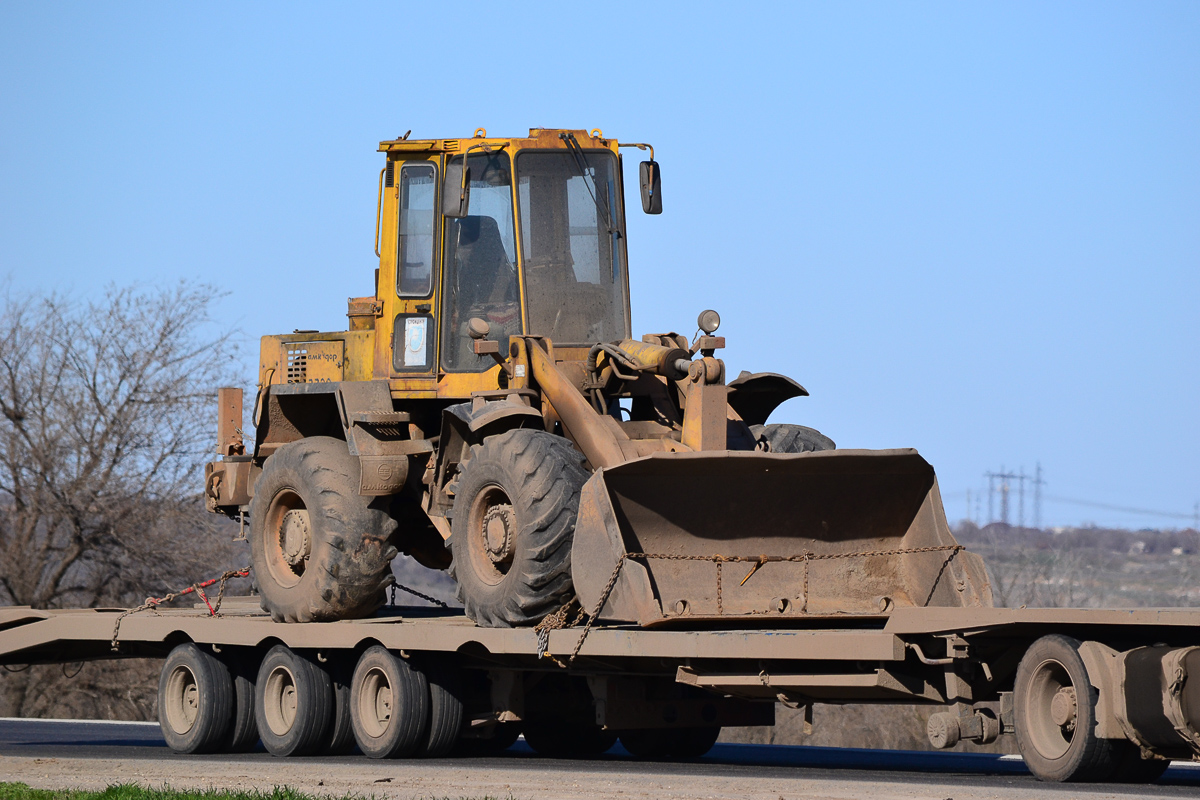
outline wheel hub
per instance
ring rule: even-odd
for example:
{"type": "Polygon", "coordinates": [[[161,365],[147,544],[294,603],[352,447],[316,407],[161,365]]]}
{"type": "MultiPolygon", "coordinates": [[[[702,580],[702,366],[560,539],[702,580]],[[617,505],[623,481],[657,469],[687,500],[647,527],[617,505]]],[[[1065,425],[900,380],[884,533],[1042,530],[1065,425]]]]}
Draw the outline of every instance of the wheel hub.
{"type": "Polygon", "coordinates": [[[500,564],[511,560],[512,552],[512,532],[514,525],[514,518],[513,507],[509,504],[498,504],[488,509],[482,521],[484,545],[489,558],[493,564],[500,564]]]}
{"type": "Polygon", "coordinates": [[[308,559],[311,551],[311,540],[308,515],[307,511],[303,509],[291,509],[284,514],[280,524],[280,542],[283,558],[288,565],[295,566],[299,565],[308,559]]]}
{"type": "Polygon", "coordinates": [[[1074,730],[1077,713],[1077,699],[1074,687],[1063,687],[1056,692],[1051,703],[1051,717],[1054,723],[1065,730],[1070,731],[1074,730]]]}

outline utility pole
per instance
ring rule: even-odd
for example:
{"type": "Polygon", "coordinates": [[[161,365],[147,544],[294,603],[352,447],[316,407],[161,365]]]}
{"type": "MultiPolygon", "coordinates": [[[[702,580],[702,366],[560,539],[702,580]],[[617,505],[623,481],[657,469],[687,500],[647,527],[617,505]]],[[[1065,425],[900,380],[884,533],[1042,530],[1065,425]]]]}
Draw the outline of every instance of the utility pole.
{"type": "Polygon", "coordinates": [[[1017,477],[1019,488],[1018,527],[1024,530],[1025,524],[1025,486],[1026,476],[1022,465],[1021,471],[1017,477]]]}
{"type": "Polygon", "coordinates": [[[1010,474],[1006,472],[1002,464],[1001,473],[996,477],[1000,478],[1001,508],[1001,521],[1005,526],[1009,526],[1009,498],[1010,486],[1009,482],[1010,474]]]}
{"type": "Polygon", "coordinates": [[[1034,487],[1034,527],[1041,527],[1041,486],[1044,482],[1041,477],[1040,461],[1037,466],[1036,476],[1025,474],[1023,466],[1019,473],[1006,471],[1002,465],[1000,472],[985,472],[988,482],[988,522],[1000,521],[1006,525],[1010,525],[1011,500],[1010,496],[1015,487],[1017,493],[1017,527],[1024,528],[1026,521],[1026,482],[1031,483],[1034,487]],[[998,490],[1000,497],[999,519],[995,514],[995,495],[998,490]]]}
{"type": "Polygon", "coordinates": [[[988,515],[987,524],[989,524],[995,520],[994,509],[994,494],[995,490],[993,473],[985,473],[985,475],[988,479],[988,515]]]}
{"type": "Polygon", "coordinates": [[[1042,474],[1042,469],[1039,462],[1037,462],[1034,482],[1034,527],[1040,530],[1042,526],[1042,487],[1045,483],[1042,474]]]}

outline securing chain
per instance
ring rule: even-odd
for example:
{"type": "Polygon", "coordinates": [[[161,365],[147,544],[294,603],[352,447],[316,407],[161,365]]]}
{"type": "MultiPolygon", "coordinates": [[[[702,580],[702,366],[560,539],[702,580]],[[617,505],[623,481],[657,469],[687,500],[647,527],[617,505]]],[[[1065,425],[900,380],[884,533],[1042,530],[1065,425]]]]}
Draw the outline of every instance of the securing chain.
{"type": "MultiPolygon", "coordinates": [[[[630,559],[655,559],[681,561],[702,561],[716,564],[717,614],[723,613],[722,586],[722,564],[727,563],[754,563],[753,567],[743,580],[743,585],[762,564],[777,562],[804,563],[802,613],[807,613],[809,596],[809,565],[810,561],[885,556],[891,556],[950,551],[934,581],[925,605],[929,603],[945,569],[958,552],[966,548],[960,544],[951,545],[827,554],[817,554],[806,551],[798,555],[786,556],[733,556],[713,555],[709,556],[648,553],[625,553],[619,559],[589,618],[566,664],[574,662],[600,613],[614,588],[624,564],[630,559]]],[[[561,666],[568,666],[557,659],[553,659],[561,666]]]]}
{"type": "Polygon", "coordinates": [[[416,590],[394,581],[391,587],[389,606],[396,607],[395,597],[396,589],[401,590],[435,605],[445,608],[449,608],[447,603],[434,597],[422,593],[416,590]]]}
{"type": "Polygon", "coordinates": [[[124,618],[138,612],[155,609],[159,606],[189,594],[196,593],[206,605],[210,616],[217,616],[222,602],[227,582],[234,578],[247,577],[251,571],[249,567],[224,572],[221,576],[193,584],[186,588],[157,598],[150,597],[140,606],[126,610],[116,618],[110,645],[113,652],[117,651],[120,625],[124,618]],[[215,603],[209,601],[204,589],[219,582],[219,589],[215,603]]]}
{"type": "Polygon", "coordinates": [[[585,614],[584,610],[578,603],[577,598],[573,598],[555,612],[549,614],[533,627],[538,637],[537,654],[539,659],[548,657],[561,667],[566,668],[564,663],[549,652],[550,631],[577,626],[585,614]],[[577,611],[574,618],[569,624],[567,618],[573,608],[577,611]]]}

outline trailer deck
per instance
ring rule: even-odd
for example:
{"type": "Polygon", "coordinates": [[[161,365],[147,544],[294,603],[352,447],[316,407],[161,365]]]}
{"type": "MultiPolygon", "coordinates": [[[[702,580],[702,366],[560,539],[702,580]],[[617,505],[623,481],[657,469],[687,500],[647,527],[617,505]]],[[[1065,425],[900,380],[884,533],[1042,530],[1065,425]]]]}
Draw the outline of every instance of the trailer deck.
{"type": "MultiPolygon", "coordinates": [[[[0,664],[54,663],[134,657],[167,658],[161,692],[170,690],[166,672],[179,652],[191,653],[190,672],[204,671],[196,658],[224,664],[251,689],[241,705],[250,703],[272,656],[293,658],[285,672],[308,664],[346,691],[339,713],[351,715],[350,688],[370,656],[384,653],[423,672],[432,687],[447,673],[461,686],[462,726],[454,736],[488,736],[506,725],[536,726],[565,713],[636,746],[636,734],[773,723],[776,700],[810,710],[813,703],[893,702],[944,705],[950,710],[931,717],[929,735],[934,745],[992,741],[1001,733],[1041,724],[1041,736],[1058,733],[1067,748],[1079,723],[1126,758],[1125,773],[1161,772],[1167,760],[1200,758],[1200,676],[1188,683],[1188,672],[1200,672],[1200,609],[1096,609],[896,608],[885,614],[773,618],[752,629],[744,617],[721,628],[708,620],[644,628],[629,624],[557,628],[541,639],[533,628],[480,628],[456,610],[388,606],[370,618],[323,623],[281,623],[260,611],[257,597],[231,597],[212,616],[206,607],[149,610],[0,608],[0,664]],[[1028,662],[1040,677],[1021,688],[1028,662]]],[[[1025,754],[1033,772],[1054,780],[1056,772],[1025,754]]]]}

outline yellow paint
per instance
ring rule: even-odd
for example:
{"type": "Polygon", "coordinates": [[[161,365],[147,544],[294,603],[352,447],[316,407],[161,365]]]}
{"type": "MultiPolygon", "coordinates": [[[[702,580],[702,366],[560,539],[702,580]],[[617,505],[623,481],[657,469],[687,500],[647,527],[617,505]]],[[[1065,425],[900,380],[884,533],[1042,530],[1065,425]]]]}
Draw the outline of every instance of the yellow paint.
{"type": "MultiPolygon", "coordinates": [[[[593,129],[594,136],[583,130],[531,129],[526,137],[503,138],[484,135],[478,138],[382,141],[378,147],[394,165],[393,186],[383,188],[379,240],[380,257],[375,297],[382,307],[373,329],[284,335],[263,337],[260,380],[276,384],[288,382],[287,345],[306,342],[316,356],[307,363],[306,381],[387,379],[395,399],[466,399],[474,392],[501,389],[501,368],[497,363],[481,373],[444,373],[437,368],[441,355],[440,326],[441,268],[437,272],[430,297],[400,297],[396,287],[400,173],[402,164],[425,163],[435,165],[438,185],[434,229],[434,264],[442,264],[444,219],[440,213],[441,189],[447,159],[481,143],[496,149],[503,148],[514,164],[519,151],[526,149],[566,150],[558,134],[570,131],[585,149],[603,148],[618,154],[618,142],[593,129]],[[403,314],[429,314],[432,318],[429,334],[436,338],[428,373],[393,370],[393,339],[396,316],[403,314]],[[340,364],[336,351],[341,348],[340,364]]],[[[528,386],[528,358],[522,345],[512,363],[524,367],[525,376],[513,375],[512,388],[528,386]]],[[[525,275],[520,225],[516,226],[519,291],[525,297],[525,275]]],[[[581,360],[587,356],[586,350],[560,354],[559,359],[581,360]]],[[[528,327],[527,308],[522,302],[522,325],[528,327]]],[[[514,179],[512,203],[517,208],[517,183],[514,179]]]]}

